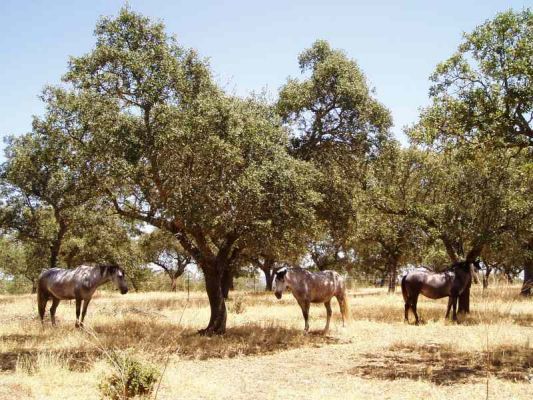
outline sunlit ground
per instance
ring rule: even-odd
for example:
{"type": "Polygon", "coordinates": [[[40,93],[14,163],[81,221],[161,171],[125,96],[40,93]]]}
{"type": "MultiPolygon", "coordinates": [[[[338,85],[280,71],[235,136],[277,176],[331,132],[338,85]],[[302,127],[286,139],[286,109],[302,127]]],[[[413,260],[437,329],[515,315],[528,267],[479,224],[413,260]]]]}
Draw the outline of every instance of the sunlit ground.
{"type": "Polygon", "coordinates": [[[224,337],[200,337],[194,332],[207,324],[209,312],[206,294],[199,292],[192,293],[188,301],[186,293],[129,293],[124,296],[103,291],[92,300],[86,320],[86,331],[74,328],[75,310],[73,302],[61,302],[57,312],[58,328],[51,327],[48,315],[44,329],[37,318],[35,296],[0,296],[0,399],[99,399],[98,383],[107,367],[106,352],[114,349],[123,350],[129,349],[138,357],[154,364],[164,372],[157,399],[197,398],[244,399],[254,398],[315,399],[333,398],[374,399],[486,399],[527,399],[533,392],[533,300],[520,298],[518,286],[497,286],[484,293],[474,287],[470,314],[457,325],[444,320],[446,300],[434,301],[421,298],[418,307],[423,323],[420,327],[403,323],[403,302],[400,294],[387,295],[384,289],[359,289],[350,293],[351,322],[343,329],[336,300],[333,305],[332,329],[328,335],[321,334],[325,323],[325,309],[322,304],[311,308],[311,333],[304,336],[301,312],[292,295],[286,293],[280,302],[270,293],[233,292],[228,303],[228,331],[224,337]]]}

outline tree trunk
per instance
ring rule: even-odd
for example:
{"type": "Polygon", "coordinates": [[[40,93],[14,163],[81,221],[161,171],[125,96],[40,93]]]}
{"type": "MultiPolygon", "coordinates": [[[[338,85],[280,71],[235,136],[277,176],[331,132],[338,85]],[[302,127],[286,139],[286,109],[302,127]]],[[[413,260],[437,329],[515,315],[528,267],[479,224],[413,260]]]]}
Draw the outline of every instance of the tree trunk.
{"type": "Polygon", "coordinates": [[[489,282],[489,276],[492,270],[492,269],[490,266],[486,265],[486,270],[484,275],[483,273],[483,288],[484,290],[488,288],[489,282]]]}
{"type": "Polygon", "coordinates": [[[226,324],[227,314],[222,287],[222,277],[224,272],[228,266],[215,262],[214,265],[209,265],[203,268],[204,275],[211,313],[208,325],[205,329],[200,330],[199,333],[203,335],[224,334],[226,329],[226,324]]]}
{"type": "Polygon", "coordinates": [[[470,296],[471,282],[469,282],[467,286],[459,298],[458,305],[458,313],[469,313],[470,311],[470,296]]]}
{"type": "Polygon", "coordinates": [[[274,264],[274,260],[267,258],[266,258],[260,268],[264,273],[265,275],[265,280],[266,284],[265,287],[265,291],[272,291],[273,280],[274,278],[274,270],[273,268],[274,264]]]}
{"type": "MultiPolygon", "coordinates": [[[[459,298],[458,303],[458,313],[470,313],[470,292],[474,271],[473,273],[472,268],[470,265],[470,280],[467,285],[465,289],[459,298]]],[[[471,264],[478,258],[482,251],[484,246],[483,244],[478,244],[472,248],[466,257],[465,261],[471,264]]]]}
{"type": "Polygon", "coordinates": [[[521,290],[521,295],[524,296],[531,296],[533,293],[532,294],[533,284],[533,259],[527,259],[524,268],[524,281],[521,290]]]}
{"type": "Polygon", "coordinates": [[[396,288],[397,278],[397,262],[398,261],[395,260],[391,261],[388,267],[389,280],[388,287],[388,293],[394,293],[396,288]]]}
{"type": "Polygon", "coordinates": [[[31,280],[32,284],[32,289],[31,293],[34,294],[37,292],[37,280],[35,279],[33,279],[31,280]]]}
{"type": "Polygon", "coordinates": [[[63,238],[67,231],[67,225],[65,221],[60,217],[59,212],[55,209],[55,217],[57,222],[59,226],[56,238],[53,241],[50,247],[50,268],[56,268],[62,243],[63,238]]]}
{"type": "Polygon", "coordinates": [[[263,269],[262,269],[265,275],[265,279],[266,283],[265,287],[265,291],[272,291],[273,286],[273,282],[274,274],[272,270],[273,269],[267,268],[263,269]]]}
{"type": "Polygon", "coordinates": [[[221,281],[222,288],[222,292],[224,299],[228,299],[229,295],[229,291],[234,289],[234,276],[232,269],[228,267],[229,268],[226,268],[222,274],[222,283],[221,281]]]}
{"type": "Polygon", "coordinates": [[[172,276],[170,277],[171,281],[171,290],[172,292],[176,292],[177,290],[177,278],[174,276],[172,276]]]}

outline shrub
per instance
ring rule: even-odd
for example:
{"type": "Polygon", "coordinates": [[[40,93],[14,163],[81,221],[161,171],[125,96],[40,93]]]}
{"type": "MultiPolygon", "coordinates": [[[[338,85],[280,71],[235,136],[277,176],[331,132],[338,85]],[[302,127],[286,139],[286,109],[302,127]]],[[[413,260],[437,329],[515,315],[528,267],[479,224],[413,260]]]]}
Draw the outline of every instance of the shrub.
{"type": "Polygon", "coordinates": [[[230,312],[235,312],[233,313],[239,314],[243,313],[245,311],[246,305],[245,307],[244,297],[240,295],[237,295],[234,300],[232,307],[230,307],[230,312]]]}
{"type": "Polygon", "coordinates": [[[100,391],[103,399],[120,400],[129,399],[138,396],[147,396],[151,393],[160,375],[156,367],[150,364],[135,358],[128,352],[112,352],[107,354],[111,367],[111,371],[103,377],[99,385],[100,391]]]}

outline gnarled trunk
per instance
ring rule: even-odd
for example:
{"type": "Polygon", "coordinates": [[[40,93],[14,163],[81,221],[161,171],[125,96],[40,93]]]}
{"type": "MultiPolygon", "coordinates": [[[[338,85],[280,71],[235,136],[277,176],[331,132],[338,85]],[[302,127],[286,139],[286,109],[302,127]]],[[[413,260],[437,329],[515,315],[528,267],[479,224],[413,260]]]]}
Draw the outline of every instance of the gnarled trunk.
{"type": "Polygon", "coordinates": [[[458,303],[458,313],[469,313],[470,311],[470,298],[471,280],[459,298],[458,303]]]}
{"type": "Polygon", "coordinates": [[[532,294],[533,284],[533,259],[527,259],[524,268],[524,281],[521,290],[521,295],[524,296],[531,296],[533,293],[532,294]]]}
{"type": "Polygon", "coordinates": [[[234,279],[233,272],[230,268],[226,268],[223,272],[222,275],[221,286],[222,284],[222,292],[224,299],[228,299],[229,295],[229,291],[234,289],[234,279]]]}
{"type": "Polygon", "coordinates": [[[388,266],[388,293],[394,293],[396,288],[397,280],[397,264],[398,264],[396,260],[391,260],[388,266]]]}
{"type": "Polygon", "coordinates": [[[218,262],[214,262],[213,265],[208,265],[202,268],[204,274],[206,286],[210,307],[210,319],[207,327],[199,331],[199,333],[205,335],[220,334],[224,334],[226,329],[227,310],[226,309],[222,282],[224,273],[229,267],[220,261],[218,262]]]}
{"type": "Polygon", "coordinates": [[[265,287],[265,291],[272,291],[273,285],[274,272],[269,268],[265,268],[267,269],[263,269],[263,271],[265,275],[265,279],[266,283],[265,287]]]}
{"type": "Polygon", "coordinates": [[[487,289],[489,284],[489,276],[493,268],[487,265],[486,266],[486,270],[484,274],[483,275],[483,289],[487,289]]]}
{"type": "Polygon", "coordinates": [[[171,290],[172,292],[176,292],[177,290],[177,278],[174,276],[170,276],[171,282],[171,290]]]}

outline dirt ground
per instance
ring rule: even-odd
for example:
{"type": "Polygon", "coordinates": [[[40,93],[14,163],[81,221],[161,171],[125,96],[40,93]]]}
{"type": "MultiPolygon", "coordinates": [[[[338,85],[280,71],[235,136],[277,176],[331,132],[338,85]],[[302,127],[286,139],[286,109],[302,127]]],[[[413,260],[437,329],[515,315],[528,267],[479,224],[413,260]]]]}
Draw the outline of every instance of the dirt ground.
{"type": "Polygon", "coordinates": [[[228,306],[228,333],[222,337],[201,337],[194,333],[208,321],[208,303],[204,293],[193,293],[188,301],[185,293],[136,293],[123,296],[103,291],[90,305],[85,331],[74,328],[74,303],[62,302],[58,309],[59,327],[51,328],[48,320],[43,329],[36,317],[36,305],[34,296],[0,296],[0,399],[99,399],[98,384],[108,369],[106,351],[130,351],[138,358],[154,364],[162,374],[161,387],[150,397],[160,399],[334,399],[530,399],[533,392],[533,300],[519,298],[517,286],[493,287],[483,294],[478,287],[473,290],[471,313],[457,325],[443,320],[446,301],[420,300],[418,309],[424,321],[421,327],[403,323],[403,303],[400,295],[387,295],[382,289],[359,289],[350,293],[351,320],[348,326],[342,327],[338,307],[334,305],[333,329],[326,336],[321,331],[325,322],[325,309],[321,304],[311,308],[311,333],[304,336],[301,311],[289,293],[280,302],[270,293],[232,293],[228,306]]]}

